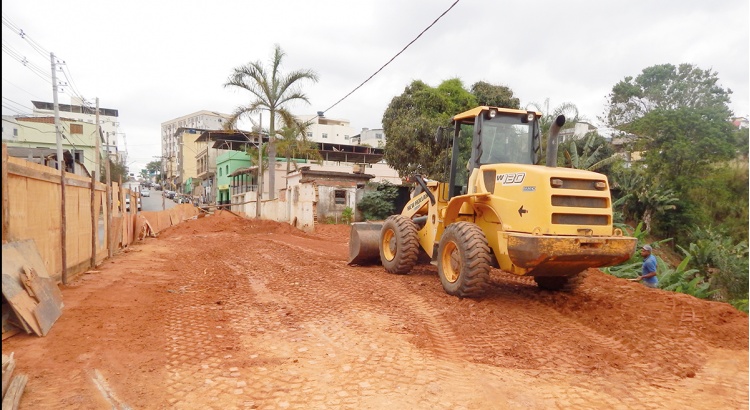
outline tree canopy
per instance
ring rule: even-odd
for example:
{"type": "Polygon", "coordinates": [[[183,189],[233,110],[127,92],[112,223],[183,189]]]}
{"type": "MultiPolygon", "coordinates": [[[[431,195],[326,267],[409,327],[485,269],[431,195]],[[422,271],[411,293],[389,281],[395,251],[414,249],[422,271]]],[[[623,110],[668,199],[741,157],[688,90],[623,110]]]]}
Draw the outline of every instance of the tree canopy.
{"type": "Polygon", "coordinates": [[[385,161],[403,177],[418,173],[433,179],[443,179],[446,168],[450,160],[450,151],[436,143],[435,134],[438,127],[449,126],[453,115],[469,109],[477,105],[477,98],[465,89],[460,79],[453,78],[445,81],[435,88],[431,87],[420,80],[416,80],[406,87],[402,94],[393,98],[385,111],[382,121],[385,134],[388,136],[384,150],[385,161]]]}
{"type": "Polygon", "coordinates": [[[727,105],[730,101],[731,90],[722,88],[718,83],[718,73],[711,70],[704,70],[691,64],[684,63],[677,66],[670,64],[664,64],[647,67],[636,77],[628,76],[616,84],[607,98],[608,111],[606,117],[609,127],[617,128],[634,121],[657,109],[664,110],[671,110],[681,108],[689,108],[715,111],[714,115],[727,119],[732,114],[727,105]]]}
{"type": "Polygon", "coordinates": [[[478,105],[482,105],[516,109],[520,108],[520,100],[516,97],[513,96],[513,92],[508,86],[493,85],[483,81],[479,81],[471,86],[470,92],[476,97],[478,105]]]}

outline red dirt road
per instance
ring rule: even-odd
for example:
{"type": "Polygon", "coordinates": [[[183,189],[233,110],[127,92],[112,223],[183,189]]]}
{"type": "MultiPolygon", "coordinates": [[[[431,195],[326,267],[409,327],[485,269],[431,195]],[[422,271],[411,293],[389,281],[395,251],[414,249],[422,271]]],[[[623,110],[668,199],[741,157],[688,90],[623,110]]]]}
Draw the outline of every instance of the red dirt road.
{"type": "Polygon", "coordinates": [[[580,288],[571,294],[540,291],[533,282],[493,271],[493,286],[487,296],[477,300],[460,299],[444,294],[434,266],[418,266],[411,275],[389,275],[380,267],[347,267],[347,226],[321,225],[315,234],[305,234],[285,224],[236,218],[226,212],[183,223],[134,246],[101,266],[99,273],[85,274],[63,289],[64,313],[45,338],[19,334],[3,342],[3,353],[15,352],[17,371],[30,376],[21,404],[21,409],[276,409],[350,408],[355,409],[572,409],[748,409],[748,316],[727,305],[648,288],[591,270],[580,288]]]}

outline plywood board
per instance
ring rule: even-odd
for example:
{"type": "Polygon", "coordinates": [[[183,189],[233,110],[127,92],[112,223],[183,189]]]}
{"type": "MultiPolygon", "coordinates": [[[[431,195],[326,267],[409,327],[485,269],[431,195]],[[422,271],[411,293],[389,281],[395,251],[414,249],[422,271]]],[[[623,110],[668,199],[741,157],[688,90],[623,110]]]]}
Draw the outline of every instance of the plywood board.
{"type": "Polygon", "coordinates": [[[21,276],[22,281],[28,293],[32,294],[38,303],[34,313],[35,318],[36,318],[42,332],[42,336],[46,336],[52,326],[61,315],[63,306],[61,293],[55,284],[50,284],[49,279],[39,277],[33,269],[24,266],[21,276]],[[29,287],[32,292],[28,292],[29,287]]]}
{"type": "Polygon", "coordinates": [[[13,311],[27,331],[32,332],[40,336],[46,335],[52,325],[61,314],[63,306],[62,295],[55,282],[50,278],[33,240],[25,240],[2,245],[2,292],[13,311]],[[31,295],[27,289],[31,289],[31,295]]]}

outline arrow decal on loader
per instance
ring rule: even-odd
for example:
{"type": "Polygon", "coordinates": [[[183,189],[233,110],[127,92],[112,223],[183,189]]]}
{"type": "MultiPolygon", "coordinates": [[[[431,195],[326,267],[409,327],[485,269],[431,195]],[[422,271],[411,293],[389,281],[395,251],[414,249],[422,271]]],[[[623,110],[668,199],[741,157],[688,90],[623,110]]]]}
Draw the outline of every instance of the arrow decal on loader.
{"type": "Polygon", "coordinates": [[[520,217],[524,216],[522,215],[529,212],[528,211],[528,210],[523,209],[523,205],[519,208],[518,212],[520,217]]]}

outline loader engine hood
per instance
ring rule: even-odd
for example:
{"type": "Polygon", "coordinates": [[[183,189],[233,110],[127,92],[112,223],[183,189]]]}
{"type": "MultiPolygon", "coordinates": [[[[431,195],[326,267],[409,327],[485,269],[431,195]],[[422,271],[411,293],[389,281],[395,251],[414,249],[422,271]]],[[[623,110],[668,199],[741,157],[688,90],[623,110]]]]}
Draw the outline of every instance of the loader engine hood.
{"type": "Polygon", "coordinates": [[[485,210],[496,213],[496,217],[502,224],[502,230],[507,231],[543,235],[577,235],[592,236],[613,234],[612,223],[611,200],[607,177],[603,174],[587,171],[564,168],[517,164],[494,164],[481,166],[476,172],[474,193],[490,193],[483,201],[485,210]]]}

